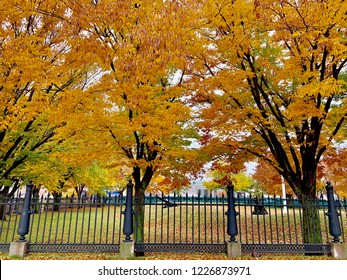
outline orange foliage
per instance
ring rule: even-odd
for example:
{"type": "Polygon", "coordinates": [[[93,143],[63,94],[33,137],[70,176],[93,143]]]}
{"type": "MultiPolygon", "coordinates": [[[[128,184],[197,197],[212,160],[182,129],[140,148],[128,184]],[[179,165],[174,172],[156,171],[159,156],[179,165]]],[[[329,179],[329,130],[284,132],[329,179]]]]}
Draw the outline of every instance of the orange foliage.
{"type": "Polygon", "coordinates": [[[191,101],[201,107],[201,128],[205,134],[205,141],[215,152],[215,157],[226,155],[232,158],[245,152],[265,161],[284,177],[297,196],[316,197],[316,179],[318,164],[327,149],[332,149],[332,140],[339,141],[344,139],[344,127],[347,104],[345,99],[346,81],[343,74],[347,61],[347,48],[345,33],[347,5],[336,0],[326,1],[278,1],[268,0],[258,1],[238,0],[226,1],[206,1],[201,18],[205,18],[205,24],[199,31],[201,45],[209,47],[204,50],[198,48],[192,60],[193,71],[191,81],[193,89],[191,101]]]}

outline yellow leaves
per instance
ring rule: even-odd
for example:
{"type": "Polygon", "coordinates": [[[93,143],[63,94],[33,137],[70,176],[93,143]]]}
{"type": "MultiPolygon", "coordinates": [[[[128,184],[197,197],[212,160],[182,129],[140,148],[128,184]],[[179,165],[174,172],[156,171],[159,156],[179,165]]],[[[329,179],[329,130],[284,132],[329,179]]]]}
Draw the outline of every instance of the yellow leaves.
{"type": "Polygon", "coordinates": [[[308,84],[303,86],[298,89],[298,95],[301,96],[312,96],[317,97],[319,93],[322,97],[331,97],[337,94],[343,93],[344,91],[343,87],[345,84],[345,82],[340,80],[336,80],[336,79],[332,77],[328,77],[330,78],[327,78],[322,81],[311,82],[308,84]]]}
{"type": "MultiPolygon", "coordinates": [[[[328,78],[321,81],[311,81],[310,83],[300,86],[292,96],[292,101],[288,108],[288,113],[285,114],[288,118],[293,120],[297,123],[303,121],[312,117],[318,117],[323,118],[327,113],[322,106],[317,106],[317,99],[325,99],[340,94],[344,92],[343,86],[346,85],[344,81],[333,79],[335,78],[328,78]]],[[[310,76],[313,76],[312,72],[310,76]]]]}

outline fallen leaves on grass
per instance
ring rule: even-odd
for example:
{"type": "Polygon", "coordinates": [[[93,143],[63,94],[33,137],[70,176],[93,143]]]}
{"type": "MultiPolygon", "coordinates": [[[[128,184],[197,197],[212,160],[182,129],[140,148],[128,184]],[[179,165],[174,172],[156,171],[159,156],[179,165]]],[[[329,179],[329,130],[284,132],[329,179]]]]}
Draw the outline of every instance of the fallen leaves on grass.
{"type": "MultiPolygon", "coordinates": [[[[29,260],[122,260],[117,253],[51,253],[32,253],[23,258],[17,258],[11,257],[6,253],[0,253],[0,260],[12,260],[16,259],[29,260]]],[[[231,259],[225,254],[199,253],[173,253],[169,252],[167,253],[146,253],[145,256],[141,257],[134,258],[133,260],[226,260],[231,259]]],[[[239,260],[332,260],[333,258],[328,255],[311,256],[301,255],[285,255],[263,254],[260,257],[256,258],[250,254],[244,254],[239,260]]]]}

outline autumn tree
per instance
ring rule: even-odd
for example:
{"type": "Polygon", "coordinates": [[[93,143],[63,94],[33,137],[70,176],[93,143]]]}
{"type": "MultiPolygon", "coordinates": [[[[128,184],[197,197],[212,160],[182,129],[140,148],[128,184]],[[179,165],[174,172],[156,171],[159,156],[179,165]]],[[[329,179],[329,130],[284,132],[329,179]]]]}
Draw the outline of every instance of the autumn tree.
{"type": "Polygon", "coordinates": [[[220,189],[224,189],[226,185],[230,182],[235,186],[234,190],[236,191],[240,191],[249,192],[252,188],[254,184],[252,177],[245,173],[240,173],[232,174],[228,173],[228,174],[223,173],[219,170],[217,169],[207,173],[207,180],[203,182],[203,184],[209,191],[220,189]]]}
{"type": "MultiPolygon", "coordinates": [[[[43,166],[43,162],[47,161],[54,151],[71,135],[72,131],[63,131],[66,124],[74,118],[78,118],[75,113],[82,109],[80,92],[86,87],[97,71],[89,61],[88,56],[79,56],[74,45],[74,39],[78,35],[69,21],[68,8],[63,1],[22,1],[11,0],[1,3],[0,24],[0,156],[0,186],[2,195],[8,195],[9,188],[13,182],[19,182],[27,179],[31,168],[43,166]]],[[[11,189],[13,193],[20,184],[11,189]]]]}
{"type": "Polygon", "coordinates": [[[194,4],[189,1],[106,1],[76,1],[71,7],[75,25],[80,27],[80,34],[84,44],[80,51],[87,53],[93,53],[95,62],[102,71],[99,81],[96,85],[88,89],[90,96],[94,96],[94,102],[90,110],[90,122],[87,126],[98,138],[98,143],[103,143],[109,152],[109,156],[116,156],[120,165],[132,169],[130,174],[135,186],[135,210],[138,222],[135,239],[140,243],[143,239],[144,199],[146,190],[155,176],[165,178],[165,182],[171,189],[190,184],[187,175],[189,170],[196,170],[200,165],[199,161],[195,161],[197,154],[190,146],[192,139],[198,137],[190,121],[192,111],[184,102],[183,97],[185,93],[181,86],[183,73],[178,70],[185,68],[185,47],[186,35],[184,30],[192,29],[189,10],[194,14],[194,4]]]}
{"type": "MultiPolygon", "coordinates": [[[[237,0],[233,1],[207,1],[204,17],[204,24],[199,33],[201,44],[206,48],[205,52],[195,52],[194,65],[200,65],[192,74],[192,82],[195,82],[197,90],[192,92],[192,101],[206,104],[200,115],[205,119],[202,125],[206,133],[205,138],[221,151],[230,150],[227,154],[232,157],[245,152],[267,162],[285,179],[295,194],[304,203],[312,206],[304,208],[304,224],[320,230],[319,218],[312,201],[316,196],[317,167],[325,152],[332,147],[332,142],[341,140],[341,132],[345,128],[346,108],[346,83],[343,73],[347,62],[346,25],[347,4],[342,1],[274,1],[270,0],[258,1],[237,0]]],[[[307,229],[304,236],[304,242],[321,242],[321,238],[307,229]]]]}

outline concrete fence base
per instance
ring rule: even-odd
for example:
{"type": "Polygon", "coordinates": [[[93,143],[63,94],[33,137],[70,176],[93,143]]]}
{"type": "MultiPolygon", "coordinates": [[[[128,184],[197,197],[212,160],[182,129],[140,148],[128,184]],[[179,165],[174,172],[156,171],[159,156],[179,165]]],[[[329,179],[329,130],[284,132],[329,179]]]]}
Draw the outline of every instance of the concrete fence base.
{"type": "Polygon", "coordinates": [[[347,243],[336,243],[332,242],[330,243],[331,247],[331,255],[336,259],[347,259],[347,243]]]}
{"type": "Polygon", "coordinates": [[[233,258],[237,258],[241,257],[241,243],[237,242],[226,242],[226,252],[228,257],[233,258]]]}
{"type": "Polygon", "coordinates": [[[133,241],[121,241],[120,246],[120,257],[125,259],[134,258],[135,256],[135,242],[133,241]]]}
{"type": "Polygon", "coordinates": [[[13,241],[15,242],[11,242],[9,252],[9,256],[15,256],[23,258],[24,257],[27,255],[27,251],[28,243],[27,241],[13,241]]]}

